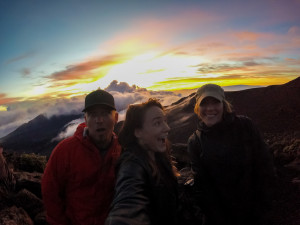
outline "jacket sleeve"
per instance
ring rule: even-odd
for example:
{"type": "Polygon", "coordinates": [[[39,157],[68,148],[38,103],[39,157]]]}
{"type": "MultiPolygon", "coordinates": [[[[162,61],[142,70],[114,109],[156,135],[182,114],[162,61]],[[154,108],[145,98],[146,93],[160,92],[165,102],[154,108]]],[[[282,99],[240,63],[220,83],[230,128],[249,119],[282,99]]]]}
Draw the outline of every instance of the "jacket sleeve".
{"type": "Polygon", "coordinates": [[[199,172],[200,154],[200,150],[196,139],[196,135],[194,134],[192,134],[189,138],[187,144],[187,149],[189,156],[190,163],[191,165],[191,169],[197,174],[199,172]]]}
{"type": "Polygon", "coordinates": [[[43,201],[46,209],[48,223],[52,225],[64,225],[71,224],[65,214],[65,195],[66,171],[66,166],[65,159],[63,159],[63,149],[58,145],[53,151],[51,156],[48,162],[45,170],[43,176],[41,185],[43,201]]]}
{"type": "Polygon", "coordinates": [[[114,199],[112,203],[111,210],[107,219],[105,225],[147,225],[151,224],[149,216],[149,193],[147,192],[149,184],[147,184],[147,173],[141,162],[136,159],[131,158],[131,159],[123,161],[120,165],[117,177],[115,190],[115,194],[114,199]]]}
{"type": "Polygon", "coordinates": [[[187,149],[189,156],[190,163],[191,165],[191,169],[194,176],[194,195],[195,193],[197,197],[200,197],[201,196],[203,191],[202,189],[203,183],[201,178],[203,177],[203,170],[201,170],[202,166],[201,165],[200,159],[201,149],[199,142],[195,133],[193,134],[192,134],[188,140],[187,149]]]}

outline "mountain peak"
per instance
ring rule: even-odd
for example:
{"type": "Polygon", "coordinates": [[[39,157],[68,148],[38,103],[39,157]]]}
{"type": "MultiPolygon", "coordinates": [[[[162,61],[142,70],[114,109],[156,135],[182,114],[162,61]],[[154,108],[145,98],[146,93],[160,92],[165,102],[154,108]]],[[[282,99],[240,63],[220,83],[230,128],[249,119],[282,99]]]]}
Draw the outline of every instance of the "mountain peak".
{"type": "Polygon", "coordinates": [[[284,84],[284,86],[293,87],[300,87],[300,76],[298,77],[297,78],[293,80],[288,82],[289,83],[284,84]]]}
{"type": "Polygon", "coordinates": [[[47,119],[46,114],[41,114],[39,115],[29,122],[29,123],[32,122],[43,122],[48,120],[48,117],[47,119]]]}

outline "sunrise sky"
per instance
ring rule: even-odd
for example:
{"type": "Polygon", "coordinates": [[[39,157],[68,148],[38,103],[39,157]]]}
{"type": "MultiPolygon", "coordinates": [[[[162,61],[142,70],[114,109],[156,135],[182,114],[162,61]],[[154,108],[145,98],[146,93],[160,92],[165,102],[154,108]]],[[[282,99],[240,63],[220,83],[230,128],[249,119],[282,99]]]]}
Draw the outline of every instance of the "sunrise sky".
{"type": "Polygon", "coordinates": [[[206,82],[215,82],[221,85],[234,85],[239,84],[258,85],[281,84],[299,76],[300,66],[300,0],[220,1],[154,1],[130,1],[36,0],[11,0],[0,2],[1,49],[0,54],[0,101],[1,105],[29,98],[37,98],[43,96],[59,97],[79,94],[100,87],[105,89],[113,80],[122,81],[152,90],[171,90],[196,88],[206,82]]]}
{"type": "Polygon", "coordinates": [[[269,85],[285,83],[300,76],[300,0],[254,0],[250,1],[224,0],[215,1],[199,0],[153,0],[149,1],[137,0],[108,1],[96,0],[0,0],[0,113],[19,107],[26,107],[28,111],[35,101],[55,101],[83,95],[98,88],[106,88],[113,83],[143,88],[153,91],[170,91],[186,89],[194,89],[208,82],[213,82],[222,86],[239,85],[269,85]]]}

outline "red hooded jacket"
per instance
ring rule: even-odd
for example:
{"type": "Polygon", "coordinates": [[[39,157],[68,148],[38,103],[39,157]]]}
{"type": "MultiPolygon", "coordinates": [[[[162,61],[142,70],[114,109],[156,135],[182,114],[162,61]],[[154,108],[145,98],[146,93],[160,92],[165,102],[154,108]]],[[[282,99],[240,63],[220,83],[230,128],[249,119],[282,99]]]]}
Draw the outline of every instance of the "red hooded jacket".
{"type": "Polygon", "coordinates": [[[116,135],[113,135],[113,141],[104,158],[100,153],[96,146],[92,143],[91,139],[84,133],[85,124],[83,123],[78,126],[74,135],[60,142],[53,151],[45,169],[42,181],[42,191],[43,199],[47,213],[47,220],[52,225],[64,224],[81,225],[103,225],[108,214],[110,205],[113,198],[115,181],[115,175],[114,168],[121,151],[121,147],[118,142],[116,135]]]}

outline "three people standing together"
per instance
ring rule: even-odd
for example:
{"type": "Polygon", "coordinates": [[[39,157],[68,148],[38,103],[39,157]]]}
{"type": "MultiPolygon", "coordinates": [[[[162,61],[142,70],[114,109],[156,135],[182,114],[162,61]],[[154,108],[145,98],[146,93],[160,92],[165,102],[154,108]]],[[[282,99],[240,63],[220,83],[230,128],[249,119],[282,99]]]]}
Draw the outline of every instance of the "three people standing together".
{"type": "MultiPolygon", "coordinates": [[[[68,224],[143,225],[178,224],[178,206],[181,202],[178,198],[177,181],[178,173],[171,159],[167,137],[170,129],[166,121],[166,116],[162,106],[156,99],[150,99],[144,103],[129,105],[123,126],[119,135],[119,142],[113,131],[114,126],[118,119],[113,97],[107,91],[97,90],[86,96],[85,103],[85,123],[79,125],[74,135],[58,144],[53,151],[46,167],[42,183],[43,199],[46,207],[49,224],[68,224]]],[[[268,204],[268,188],[274,174],[271,157],[259,133],[251,120],[245,117],[237,116],[232,112],[230,104],[226,101],[223,89],[217,85],[209,84],[199,88],[196,94],[195,112],[199,119],[198,129],[193,133],[188,142],[188,152],[190,156],[192,169],[194,173],[194,195],[205,216],[203,223],[208,225],[223,224],[237,225],[246,224],[261,224],[262,213],[268,204]]]]}

